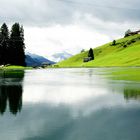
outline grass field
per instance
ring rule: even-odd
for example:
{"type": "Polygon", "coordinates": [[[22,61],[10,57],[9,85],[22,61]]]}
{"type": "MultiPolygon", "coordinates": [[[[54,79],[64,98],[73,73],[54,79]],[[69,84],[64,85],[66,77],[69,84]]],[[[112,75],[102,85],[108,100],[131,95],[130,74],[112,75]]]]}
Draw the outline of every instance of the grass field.
{"type": "Polygon", "coordinates": [[[140,66],[140,35],[136,35],[132,36],[116,40],[116,45],[112,45],[112,42],[109,43],[102,46],[100,46],[96,48],[94,48],[94,53],[95,59],[92,61],[84,63],[83,60],[84,57],[87,57],[88,51],[78,54],[66,60],[62,61],[57,64],[60,67],[101,67],[118,66],[140,66]]]}

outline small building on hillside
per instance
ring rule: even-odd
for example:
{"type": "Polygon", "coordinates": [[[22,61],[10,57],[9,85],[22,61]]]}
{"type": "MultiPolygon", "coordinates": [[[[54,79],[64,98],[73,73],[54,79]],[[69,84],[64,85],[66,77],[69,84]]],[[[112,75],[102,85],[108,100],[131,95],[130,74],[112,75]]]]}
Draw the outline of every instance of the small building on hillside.
{"type": "Polygon", "coordinates": [[[128,30],[125,34],[125,37],[134,35],[139,34],[140,34],[140,30],[132,32],[133,31],[128,30]]]}
{"type": "Polygon", "coordinates": [[[83,60],[83,62],[88,62],[92,60],[94,60],[90,57],[85,57],[83,60]]]}
{"type": "Polygon", "coordinates": [[[51,66],[52,64],[47,62],[43,62],[41,65],[42,68],[44,68],[48,66],[51,66]]]}

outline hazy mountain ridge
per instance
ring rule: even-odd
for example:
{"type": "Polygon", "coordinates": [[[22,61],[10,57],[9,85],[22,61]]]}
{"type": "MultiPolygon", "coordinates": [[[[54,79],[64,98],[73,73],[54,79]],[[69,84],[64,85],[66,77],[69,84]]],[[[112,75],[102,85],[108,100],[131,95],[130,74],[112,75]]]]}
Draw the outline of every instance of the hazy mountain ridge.
{"type": "Polygon", "coordinates": [[[35,54],[33,54],[28,52],[27,51],[25,60],[28,67],[29,66],[40,66],[44,63],[50,64],[54,64],[56,63],[42,56],[35,54]]]}

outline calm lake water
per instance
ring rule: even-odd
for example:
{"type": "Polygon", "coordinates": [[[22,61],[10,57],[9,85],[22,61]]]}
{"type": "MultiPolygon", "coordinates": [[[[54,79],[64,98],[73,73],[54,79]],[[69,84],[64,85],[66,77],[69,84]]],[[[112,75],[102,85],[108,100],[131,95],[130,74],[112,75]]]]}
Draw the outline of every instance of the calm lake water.
{"type": "MultiPolygon", "coordinates": [[[[140,140],[140,82],[121,80],[112,80],[106,76],[108,69],[94,68],[79,69],[58,69],[36,70],[30,70],[22,72],[18,72],[18,74],[14,71],[7,74],[6,72],[1,72],[0,81],[0,113],[1,111],[0,120],[0,140],[140,140]]],[[[109,69],[113,71],[113,67],[109,69]]]]}

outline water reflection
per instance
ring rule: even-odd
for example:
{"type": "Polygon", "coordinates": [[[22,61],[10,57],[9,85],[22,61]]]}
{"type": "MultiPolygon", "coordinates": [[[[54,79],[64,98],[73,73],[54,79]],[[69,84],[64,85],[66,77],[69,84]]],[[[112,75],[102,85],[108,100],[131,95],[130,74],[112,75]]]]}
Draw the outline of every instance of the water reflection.
{"type": "Polygon", "coordinates": [[[140,100],[140,89],[134,89],[126,88],[128,89],[124,89],[124,98],[127,100],[133,99],[136,100],[140,100]]]}
{"type": "Polygon", "coordinates": [[[22,95],[22,86],[24,74],[16,74],[20,76],[16,77],[13,75],[9,77],[7,73],[4,74],[4,78],[0,78],[0,112],[5,114],[0,119],[0,138],[3,140],[7,140],[11,139],[16,140],[59,140],[97,140],[140,140],[140,134],[139,132],[140,128],[140,103],[134,100],[127,102],[125,101],[135,96],[138,100],[139,96],[134,94],[138,93],[138,83],[127,81],[117,81],[105,78],[100,69],[58,69],[36,70],[30,70],[25,72],[24,84],[23,85],[24,91],[22,95]],[[14,115],[22,109],[21,113],[15,117],[6,111],[8,107],[14,115]],[[22,97],[23,98],[24,110],[22,107],[22,97]]]}
{"type": "Polygon", "coordinates": [[[1,73],[0,76],[1,81],[0,86],[0,113],[3,114],[4,114],[4,113],[8,107],[7,107],[9,104],[9,109],[11,113],[16,115],[18,111],[19,112],[20,112],[22,107],[22,91],[23,91],[22,87],[22,83],[24,76],[24,71],[5,71],[1,73]]]}

